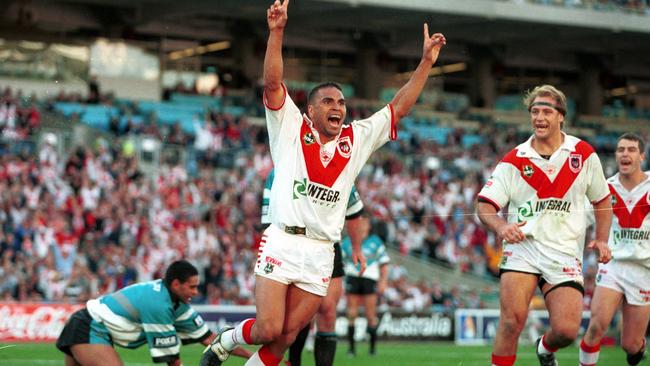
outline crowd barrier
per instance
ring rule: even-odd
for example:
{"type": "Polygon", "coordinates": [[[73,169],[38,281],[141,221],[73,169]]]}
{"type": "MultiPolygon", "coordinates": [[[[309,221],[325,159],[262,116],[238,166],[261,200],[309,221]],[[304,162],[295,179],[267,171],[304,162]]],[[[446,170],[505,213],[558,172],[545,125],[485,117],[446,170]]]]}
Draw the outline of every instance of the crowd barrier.
{"type": "MultiPolygon", "coordinates": [[[[56,340],[69,316],[75,311],[83,307],[83,305],[55,304],[36,304],[0,303],[0,342],[52,342],[56,340]]],[[[453,315],[440,312],[421,314],[409,314],[394,312],[385,312],[380,315],[380,323],[378,329],[378,334],[381,339],[406,340],[453,340],[453,315]]],[[[227,324],[234,324],[246,318],[255,317],[255,306],[209,305],[195,305],[194,307],[211,329],[217,330],[227,324]]],[[[345,337],[347,333],[348,320],[343,314],[337,317],[336,326],[336,331],[339,336],[345,337]]],[[[355,323],[356,330],[355,337],[362,340],[366,335],[366,319],[360,316],[355,323]]]]}

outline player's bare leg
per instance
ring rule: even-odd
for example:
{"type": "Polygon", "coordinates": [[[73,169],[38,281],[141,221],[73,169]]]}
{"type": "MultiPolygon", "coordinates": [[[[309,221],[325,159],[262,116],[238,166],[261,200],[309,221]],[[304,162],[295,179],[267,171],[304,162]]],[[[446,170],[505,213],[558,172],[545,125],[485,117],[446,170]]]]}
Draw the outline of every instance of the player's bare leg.
{"type": "Polygon", "coordinates": [[[629,365],[636,365],[641,361],[644,355],[646,346],[645,341],[645,336],[650,316],[650,306],[642,306],[632,305],[624,302],[622,311],[623,323],[621,338],[621,346],[627,354],[627,360],[629,365]]]}
{"type": "Polygon", "coordinates": [[[267,345],[272,354],[281,359],[286,351],[294,340],[299,331],[305,327],[311,320],[317,311],[322,301],[323,297],[317,295],[306,291],[290,284],[286,296],[286,308],[283,325],[281,332],[276,338],[267,345]]]}
{"type": "Polygon", "coordinates": [[[583,305],[583,297],[581,292],[577,289],[572,287],[559,285],[555,287],[547,283],[542,290],[545,295],[545,303],[549,313],[550,319],[550,327],[540,339],[535,344],[536,353],[541,366],[551,366],[558,365],[554,353],[560,348],[564,348],[573,342],[577,337],[580,325],[583,305]]]}
{"type": "Polygon", "coordinates": [[[122,366],[124,365],[118,354],[114,348],[108,345],[98,344],[77,344],[70,347],[70,349],[77,363],[82,366],[122,366]]]}
{"type": "Polygon", "coordinates": [[[591,318],[586,332],[580,344],[579,359],[581,364],[586,365],[592,365],[597,363],[599,355],[601,339],[607,331],[611,323],[611,321],[619,306],[623,298],[623,294],[617,291],[602,286],[598,286],[595,291],[594,296],[591,302],[591,318]]]}
{"type": "Polygon", "coordinates": [[[549,312],[550,320],[550,329],[545,333],[544,337],[547,344],[552,348],[557,349],[565,347],[572,343],[577,337],[581,321],[583,304],[583,297],[580,291],[571,287],[564,286],[554,289],[549,292],[543,289],[546,294],[545,299],[546,306],[549,312]]]}
{"type": "Polygon", "coordinates": [[[336,278],[332,278],[329,286],[327,295],[324,297],[318,312],[317,320],[318,332],[335,332],[336,314],[336,310],[338,302],[342,294],[342,289],[343,277],[338,277],[336,278]]]}
{"type": "Polygon", "coordinates": [[[537,275],[512,271],[502,273],[500,280],[500,317],[497,332],[494,343],[492,357],[492,364],[500,366],[510,366],[514,364],[519,336],[525,324],[528,315],[529,305],[536,288],[538,280],[537,275]]]}
{"type": "Polygon", "coordinates": [[[348,329],[348,334],[347,334],[349,346],[348,353],[349,356],[354,356],[356,353],[354,336],[355,332],[355,322],[358,315],[358,308],[362,301],[361,295],[351,294],[347,294],[347,307],[348,329]]]}
{"type": "Polygon", "coordinates": [[[338,302],[342,294],[342,289],[343,277],[337,277],[331,279],[327,294],[323,300],[317,314],[317,331],[314,349],[315,366],[332,366],[336,351],[337,336],[335,332],[336,316],[336,310],[338,302]]]}
{"type": "Polygon", "coordinates": [[[271,342],[280,336],[282,332],[286,315],[286,306],[288,298],[288,290],[290,286],[261,276],[256,276],[255,296],[256,310],[256,319],[250,333],[252,344],[266,344],[271,342]]]}
{"type": "Polygon", "coordinates": [[[81,366],[74,358],[66,354],[65,353],[64,364],[66,366],[81,366]]]}
{"type": "Polygon", "coordinates": [[[377,304],[378,298],[377,294],[364,295],[364,307],[367,320],[367,331],[370,337],[370,344],[369,351],[372,356],[376,353],[375,345],[376,347],[376,333],[378,324],[377,309],[377,304]]]}

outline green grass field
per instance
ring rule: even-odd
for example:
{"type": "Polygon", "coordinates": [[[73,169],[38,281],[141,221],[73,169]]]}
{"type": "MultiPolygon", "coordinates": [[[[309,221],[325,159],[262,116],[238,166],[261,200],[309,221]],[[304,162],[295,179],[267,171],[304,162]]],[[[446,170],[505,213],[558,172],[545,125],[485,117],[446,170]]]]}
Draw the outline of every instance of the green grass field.
{"type": "MultiPolygon", "coordinates": [[[[387,365],[410,366],[418,365],[437,366],[484,366],[489,365],[491,348],[486,346],[456,346],[450,343],[425,343],[386,342],[378,344],[378,355],[374,357],[367,356],[367,348],[365,343],[359,344],[357,357],[351,358],[346,355],[347,347],[344,342],[340,342],[335,362],[336,366],[371,365],[387,365]]],[[[53,344],[39,343],[22,343],[12,344],[0,343],[0,366],[38,366],[63,365],[63,354],[58,351],[53,344]]],[[[153,365],[145,346],[135,350],[118,349],[127,366],[136,366],[153,365]]],[[[625,355],[620,348],[610,347],[604,347],[601,352],[599,366],[619,366],[625,364],[625,355]]],[[[184,366],[198,365],[202,346],[196,345],[191,345],[182,348],[182,357],[184,366]]],[[[516,366],[534,366],[538,365],[532,346],[520,346],[516,366]]],[[[569,365],[573,366],[578,364],[578,349],[575,345],[558,352],[558,359],[561,366],[569,365]]],[[[303,366],[313,366],[313,354],[305,351],[303,355],[303,366]]],[[[244,365],[243,359],[233,357],[224,364],[229,366],[244,365]]]]}

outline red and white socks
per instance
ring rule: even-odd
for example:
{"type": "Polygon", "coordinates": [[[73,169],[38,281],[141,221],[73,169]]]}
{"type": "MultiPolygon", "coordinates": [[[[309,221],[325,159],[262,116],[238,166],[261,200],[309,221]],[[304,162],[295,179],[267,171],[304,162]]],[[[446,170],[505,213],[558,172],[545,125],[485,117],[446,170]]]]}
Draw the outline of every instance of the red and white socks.
{"type": "Polygon", "coordinates": [[[554,353],[559,349],[550,347],[546,342],[546,335],[543,335],[540,342],[538,343],[537,352],[540,356],[541,355],[554,353]]]}
{"type": "Polygon", "coordinates": [[[283,358],[279,358],[272,353],[271,352],[267,345],[262,347],[249,358],[245,364],[245,366],[278,366],[282,359],[283,358]]]}
{"type": "Polygon", "coordinates": [[[241,322],[233,329],[227,331],[222,334],[221,339],[221,344],[226,350],[231,351],[237,346],[243,344],[253,344],[251,334],[252,327],[255,322],[255,318],[250,318],[241,322]]]}
{"type": "Polygon", "coordinates": [[[516,358],[516,355],[504,356],[499,356],[492,354],[492,366],[513,366],[515,362],[516,358]]]}
{"type": "Polygon", "coordinates": [[[596,365],[599,357],[600,347],[600,341],[597,345],[589,346],[585,342],[583,338],[580,344],[579,361],[581,366],[592,366],[596,365]]]}

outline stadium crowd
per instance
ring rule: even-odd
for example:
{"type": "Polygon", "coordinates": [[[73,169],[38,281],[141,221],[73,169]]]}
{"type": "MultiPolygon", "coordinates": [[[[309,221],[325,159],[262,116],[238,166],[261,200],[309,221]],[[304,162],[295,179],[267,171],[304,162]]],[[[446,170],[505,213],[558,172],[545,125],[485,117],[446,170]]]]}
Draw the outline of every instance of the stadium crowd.
{"type": "MultiPolygon", "coordinates": [[[[76,147],[65,156],[59,156],[56,141],[45,138],[37,149],[16,151],[9,146],[17,141],[27,140],[39,124],[40,112],[32,105],[13,104],[16,108],[14,123],[3,123],[4,129],[19,126],[27,132],[5,138],[0,159],[0,301],[82,302],[97,295],[111,292],[132,283],[161,277],[161,271],[175,259],[185,257],[197,266],[201,273],[201,295],[196,302],[212,304],[252,304],[254,281],[252,274],[260,235],[260,205],[264,179],[272,168],[265,132],[261,126],[247,123],[246,118],[214,112],[206,113],[204,123],[197,122],[194,137],[176,127],[166,128],[147,122],[133,129],[110,129],[111,136],[90,146],[76,147]],[[134,134],[151,136],[188,150],[189,161],[186,165],[176,158],[167,158],[154,178],[144,175],[126,138],[134,134]]],[[[404,255],[411,255],[445,264],[463,272],[488,277],[497,275],[501,249],[497,239],[480,225],[474,215],[473,200],[499,158],[519,140],[516,130],[498,129],[487,121],[479,132],[487,142],[466,150],[462,145],[463,130],[457,130],[450,134],[446,145],[411,137],[388,145],[365,166],[356,183],[366,207],[372,214],[376,232],[404,255]]],[[[411,281],[403,267],[392,266],[382,306],[406,311],[441,310],[463,307],[483,307],[485,298],[496,295],[496,288],[468,289],[452,284],[441,284],[430,278],[411,281]]],[[[587,260],[587,302],[593,285],[595,259],[587,260]]],[[[22,99],[6,90],[0,115],[9,101],[22,99]]],[[[361,108],[351,114],[364,114],[361,108]]]]}

